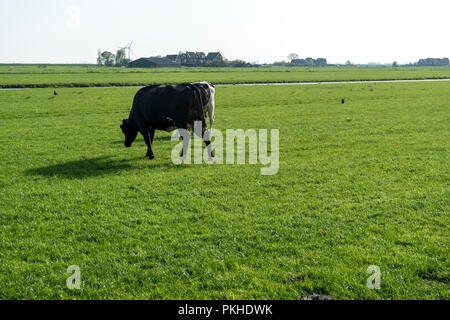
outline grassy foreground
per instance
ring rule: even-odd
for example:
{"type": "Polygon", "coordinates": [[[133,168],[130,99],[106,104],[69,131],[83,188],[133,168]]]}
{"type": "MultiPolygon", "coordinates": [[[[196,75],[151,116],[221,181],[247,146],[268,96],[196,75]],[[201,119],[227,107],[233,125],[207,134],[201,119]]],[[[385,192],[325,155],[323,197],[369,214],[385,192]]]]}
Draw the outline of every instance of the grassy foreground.
{"type": "Polygon", "coordinates": [[[0,298],[8,299],[298,299],[308,293],[330,294],[336,299],[449,299],[450,264],[449,259],[449,102],[450,82],[432,83],[347,84],[319,86],[217,87],[216,127],[223,130],[230,128],[278,128],[280,132],[280,169],[276,176],[260,176],[260,165],[173,165],[169,157],[174,144],[167,133],[157,132],[154,143],[155,161],[144,159],[145,148],[141,136],[131,149],[125,149],[119,126],[121,119],[127,116],[136,88],[92,89],[60,88],[56,97],[47,89],[0,92],[0,298]],[[81,267],[82,290],[66,289],[67,269],[71,264],[81,267]],[[368,265],[378,265],[381,270],[381,290],[369,290],[366,286],[368,265]]]}
{"type": "Polygon", "coordinates": [[[43,87],[72,87],[131,86],[166,83],[175,83],[201,81],[207,81],[219,84],[280,82],[278,83],[295,82],[371,80],[419,79],[435,79],[450,78],[450,67],[413,67],[409,68],[403,67],[396,68],[386,67],[327,67],[317,68],[295,67],[245,68],[183,68],[143,69],[113,68],[89,66],[29,65],[0,65],[0,88],[43,87]]]}

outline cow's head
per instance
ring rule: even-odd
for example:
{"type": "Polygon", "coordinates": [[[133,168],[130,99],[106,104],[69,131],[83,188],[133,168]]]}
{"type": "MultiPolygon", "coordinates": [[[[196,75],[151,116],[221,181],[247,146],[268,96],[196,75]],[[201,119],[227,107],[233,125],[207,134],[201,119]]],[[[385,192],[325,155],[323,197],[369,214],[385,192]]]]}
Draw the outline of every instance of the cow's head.
{"type": "Polygon", "coordinates": [[[125,136],[125,140],[124,144],[126,148],[131,147],[132,144],[136,138],[137,134],[137,129],[128,119],[124,119],[122,125],[120,125],[120,127],[125,136]]]}

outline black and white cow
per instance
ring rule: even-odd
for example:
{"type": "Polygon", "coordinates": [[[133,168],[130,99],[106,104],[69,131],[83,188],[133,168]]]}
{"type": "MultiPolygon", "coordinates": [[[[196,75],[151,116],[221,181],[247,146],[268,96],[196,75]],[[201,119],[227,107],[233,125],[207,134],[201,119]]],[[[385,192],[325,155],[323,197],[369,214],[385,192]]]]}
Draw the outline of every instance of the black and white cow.
{"type": "MultiPolygon", "coordinates": [[[[213,126],[214,120],[215,90],[214,86],[206,82],[198,82],[196,83],[190,83],[174,85],[154,85],[141,88],[135,95],[130,113],[128,119],[124,119],[121,128],[125,136],[125,146],[130,148],[139,131],[143,136],[147,147],[147,156],[152,160],[154,156],[152,149],[153,138],[156,130],[163,130],[168,132],[178,129],[194,130],[194,121],[202,121],[202,136],[207,129],[206,122],[206,117],[209,116],[210,130],[213,126]]],[[[205,145],[207,146],[210,157],[212,157],[210,141],[205,139],[205,145]]],[[[188,141],[183,140],[183,151],[190,141],[185,139],[188,141]]]]}

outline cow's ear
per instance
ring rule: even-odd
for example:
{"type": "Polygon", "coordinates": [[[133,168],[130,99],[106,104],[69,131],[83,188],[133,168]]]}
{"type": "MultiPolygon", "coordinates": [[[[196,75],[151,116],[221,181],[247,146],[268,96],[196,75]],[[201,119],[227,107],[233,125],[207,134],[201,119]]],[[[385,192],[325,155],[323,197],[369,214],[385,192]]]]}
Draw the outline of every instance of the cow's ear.
{"type": "Polygon", "coordinates": [[[121,127],[119,128],[124,129],[124,125],[123,124],[119,126],[121,127]]]}

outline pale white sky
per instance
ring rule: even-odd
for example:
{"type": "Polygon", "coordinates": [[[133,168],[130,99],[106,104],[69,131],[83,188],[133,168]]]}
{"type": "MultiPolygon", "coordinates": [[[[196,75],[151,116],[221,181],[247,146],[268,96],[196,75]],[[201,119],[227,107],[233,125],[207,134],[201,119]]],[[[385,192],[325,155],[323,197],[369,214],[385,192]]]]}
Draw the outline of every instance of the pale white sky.
{"type": "Polygon", "coordinates": [[[0,0],[0,63],[66,63],[95,62],[98,48],[115,52],[118,46],[122,46],[133,40],[134,58],[185,51],[221,51],[226,58],[263,62],[286,60],[289,53],[296,52],[302,57],[326,57],[330,63],[342,63],[349,60],[355,63],[379,62],[390,63],[395,60],[401,63],[412,62],[425,57],[450,57],[450,0],[373,0],[317,0],[313,1],[277,0],[272,1],[260,0],[189,0],[128,0],[124,1],[108,0],[0,0]]]}

